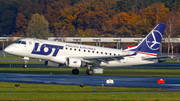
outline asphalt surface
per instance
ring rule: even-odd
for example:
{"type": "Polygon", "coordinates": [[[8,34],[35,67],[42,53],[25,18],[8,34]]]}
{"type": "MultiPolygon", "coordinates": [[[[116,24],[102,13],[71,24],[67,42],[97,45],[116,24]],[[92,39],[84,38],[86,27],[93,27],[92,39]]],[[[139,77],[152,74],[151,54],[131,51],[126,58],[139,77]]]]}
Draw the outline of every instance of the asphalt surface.
{"type": "MultiPolygon", "coordinates": [[[[92,76],[84,75],[86,76],[78,75],[60,75],[40,74],[31,74],[11,73],[0,73],[0,82],[9,82],[24,83],[28,83],[47,84],[52,84],[71,85],[76,85],[85,84],[85,86],[102,86],[102,83],[104,86],[115,87],[130,87],[135,88],[133,87],[148,88],[166,88],[170,90],[162,91],[156,91],[159,92],[180,92],[180,77],[132,77],[112,76],[92,76]],[[166,80],[164,84],[160,83],[160,84],[156,81],[160,79],[166,80]],[[114,83],[110,84],[106,83],[107,79],[108,81],[110,79],[114,81],[114,83]]],[[[157,63],[159,64],[155,64],[143,66],[131,66],[126,68],[180,68],[180,64],[178,63],[157,63]]],[[[1,64],[0,63],[0,67],[9,67],[9,65],[1,64]]],[[[13,67],[22,67],[22,65],[13,65],[13,67]]],[[[38,67],[47,67],[44,65],[38,65],[38,67]]],[[[30,65],[30,67],[37,67],[37,65],[30,65]]],[[[151,92],[144,92],[147,93],[153,93],[151,92]]],[[[145,93],[143,92],[137,92],[140,93],[145,93]]],[[[123,93],[127,93],[129,92],[125,92],[123,93]]],[[[8,60],[3,60],[6,61],[8,60]]]]}
{"type": "Polygon", "coordinates": [[[91,76],[73,75],[59,75],[41,74],[29,74],[11,73],[0,73],[0,82],[9,82],[24,83],[28,83],[47,84],[53,84],[72,85],[76,85],[85,84],[85,86],[102,86],[103,83],[105,85],[103,86],[118,87],[133,87],[152,88],[164,88],[175,89],[179,89],[180,87],[180,77],[130,77],[112,76],[91,76]],[[165,80],[165,84],[159,84],[158,85],[157,80],[161,79],[165,80]],[[112,84],[107,84],[106,80],[110,80],[109,79],[113,80],[115,82],[112,84]]]}

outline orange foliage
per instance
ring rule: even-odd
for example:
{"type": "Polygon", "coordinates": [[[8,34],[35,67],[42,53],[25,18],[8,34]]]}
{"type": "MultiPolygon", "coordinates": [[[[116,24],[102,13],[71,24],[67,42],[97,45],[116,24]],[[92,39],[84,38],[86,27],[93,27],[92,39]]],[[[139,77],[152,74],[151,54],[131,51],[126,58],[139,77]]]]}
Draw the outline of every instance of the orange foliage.
{"type": "Polygon", "coordinates": [[[13,36],[17,36],[17,37],[25,35],[27,28],[27,20],[23,14],[22,13],[18,13],[16,17],[16,32],[13,33],[13,36]]]}
{"type": "Polygon", "coordinates": [[[113,20],[105,21],[111,25],[116,26],[114,27],[118,28],[122,26],[126,26],[128,22],[129,21],[133,18],[132,17],[126,13],[124,12],[122,12],[117,15],[113,17],[113,20]]]}

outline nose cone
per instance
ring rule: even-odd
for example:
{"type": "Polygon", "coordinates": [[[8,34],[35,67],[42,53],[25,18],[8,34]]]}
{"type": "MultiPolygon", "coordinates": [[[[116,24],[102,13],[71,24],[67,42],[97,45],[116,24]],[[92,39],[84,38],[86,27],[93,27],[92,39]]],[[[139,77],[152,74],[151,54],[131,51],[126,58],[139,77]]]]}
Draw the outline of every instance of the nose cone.
{"type": "Polygon", "coordinates": [[[7,47],[3,50],[7,53],[11,53],[13,51],[12,47],[9,46],[7,47]]]}

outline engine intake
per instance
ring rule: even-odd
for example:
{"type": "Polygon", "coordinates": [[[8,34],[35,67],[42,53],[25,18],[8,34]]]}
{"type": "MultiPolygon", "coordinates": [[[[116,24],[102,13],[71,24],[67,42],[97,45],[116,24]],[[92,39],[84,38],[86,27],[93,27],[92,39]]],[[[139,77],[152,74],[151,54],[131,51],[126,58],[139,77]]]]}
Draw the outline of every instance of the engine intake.
{"type": "Polygon", "coordinates": [[[81,61],[80,59],[74,58],[67,58],[66,63],[67,66],[72,67],[78,67],[76,68],[81,67],[82,62],[81,61]]]}

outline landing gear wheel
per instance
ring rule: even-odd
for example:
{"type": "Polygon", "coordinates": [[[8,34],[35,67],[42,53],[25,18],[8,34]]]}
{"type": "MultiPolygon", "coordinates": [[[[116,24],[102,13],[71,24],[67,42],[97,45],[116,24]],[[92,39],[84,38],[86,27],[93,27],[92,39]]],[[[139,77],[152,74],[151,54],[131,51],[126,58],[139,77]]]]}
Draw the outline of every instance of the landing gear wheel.
{"type": "Polygon", "coordinates": [[[72,70],[72,74],[76,75],[79,74],[79,70],[76,68],[72,70]]]}
{"type": "Polygon", "coordinates": [[[94,73],[92,69],[87,69],[86,72],[87,75],[92,75],[94,73]]]}
{"type": "Polygon", "coordinates": [[[27,67],[26,63],[24,66],[23,64],[23,68],[27,68],[27,67]]]}

